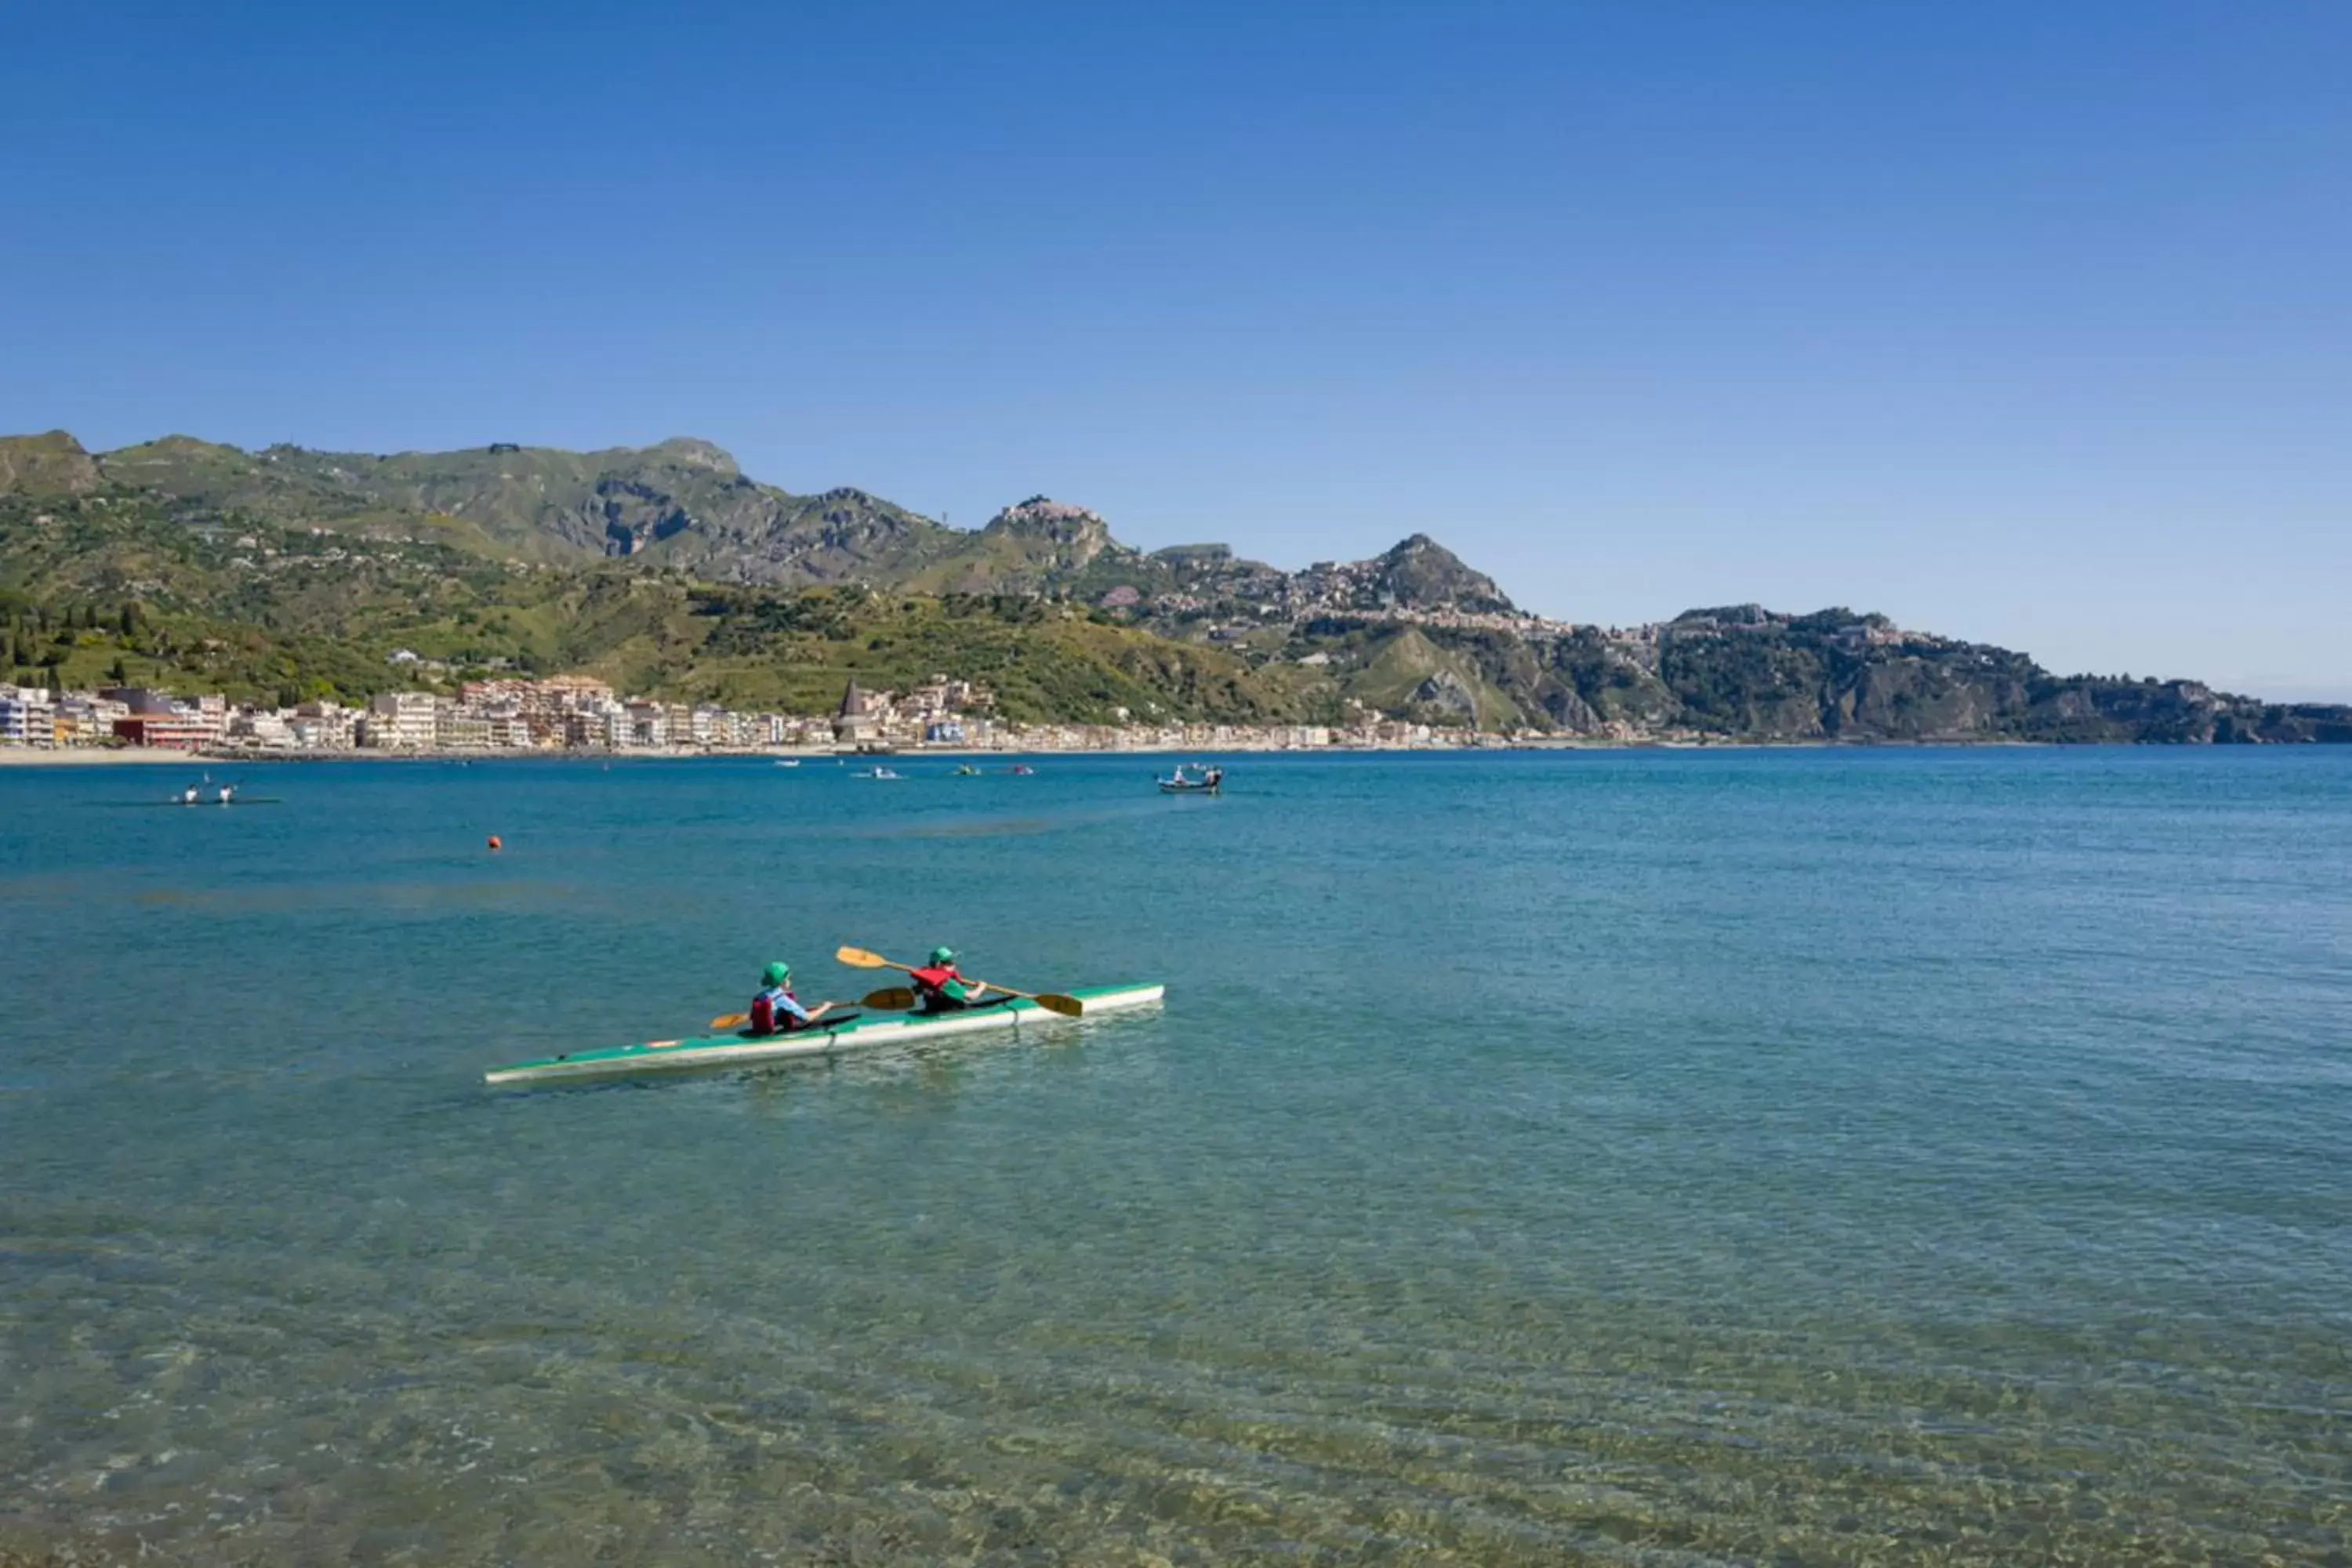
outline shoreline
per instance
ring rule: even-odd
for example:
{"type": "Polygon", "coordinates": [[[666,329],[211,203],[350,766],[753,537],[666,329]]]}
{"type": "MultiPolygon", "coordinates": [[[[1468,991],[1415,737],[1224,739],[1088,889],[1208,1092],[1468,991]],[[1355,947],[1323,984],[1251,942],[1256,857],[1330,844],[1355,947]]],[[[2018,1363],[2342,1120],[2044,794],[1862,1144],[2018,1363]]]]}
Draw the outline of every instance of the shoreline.
{"type": "Polygon", "coordinates": [[[849,752],[799,750],[715,750],[694,748],[568,749],[218,751],[131,747],[0,747],[0,768],[76,766],[235,766],[352,763],[659,762],[722,760],[884,764],[927,760],[1020,760],[1052,757],[1168,757],[1475,755],[1505,752],[1931,749],[2023,749],[2077,746],[2140,747],[2141,742],[2050,742],[2003,738],[1916,740],[1622,740],[1576,738],[1453,746],[1391,745],[1278,747],[1232,744],[1015,748],[928,747],[895,752],[849,752]]]}

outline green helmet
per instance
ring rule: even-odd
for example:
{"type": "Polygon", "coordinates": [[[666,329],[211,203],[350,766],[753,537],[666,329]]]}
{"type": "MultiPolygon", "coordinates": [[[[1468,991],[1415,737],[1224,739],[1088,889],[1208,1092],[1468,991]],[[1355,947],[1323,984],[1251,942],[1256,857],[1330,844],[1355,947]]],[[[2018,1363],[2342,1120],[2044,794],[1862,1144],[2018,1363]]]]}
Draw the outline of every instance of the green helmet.
{"type": "Polygon", "coordinates": [[[770,985],[782,985],[789,981],[791,971],[789,964],[780,962],[773,962],[767,964],[763,972],[763,982],[770,985]]]}
{"type": "Polygon", "coordinates": [[[955,962],[956,955],[952,950],[945,946],[938,946],[931,951],[928,963],[934,967],[951,964],[955,962]]]}

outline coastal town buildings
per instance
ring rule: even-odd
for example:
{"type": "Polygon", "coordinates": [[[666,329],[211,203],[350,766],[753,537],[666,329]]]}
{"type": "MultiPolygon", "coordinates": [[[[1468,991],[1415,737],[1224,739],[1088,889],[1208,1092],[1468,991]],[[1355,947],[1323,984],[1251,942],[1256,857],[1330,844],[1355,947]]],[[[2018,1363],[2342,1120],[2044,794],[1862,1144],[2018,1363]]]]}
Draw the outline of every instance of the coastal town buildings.
{"type": "Polygon", "coordinates": [[[0,691],[0,744],[21,745],[55,742],[53,699],[45,688],[20,689],[12,687],[0,691]]]}
{"type": "Polygon", "coordinates": [[[677,704],[616,695],[607,684],[583,677],[469,681],[451,695],[418,690],[380,693],[362,708],[317,698],[290,706],[232,704],[220,696],[180,697],[144,688],[109,688],[88,693],[0,685],[0,747],[47,749],[125,746],[252,755],[418,755],[587,752],[667,754],[791,751],[891,752],[926,748],[1018,751],[1272,750],[1492,744],[1502,738],[1384,720],[1371,714],[1348,725],[1241,725],[1160,722],[1013,724],[997,718],[993,695],[979,684],[940,673],[901,693],[849,683],[831,715],[814,716],[732,710],[720,703],[677,704]]]}
{"type": "Polygon", "coordinates": [[[373,699],[361,722],[357,742],[365,748],[383,750],[420,750],[432,748],[436,743],[437,727],[435,700],[430,693],[406,691],[382,694],[373,699]]]}

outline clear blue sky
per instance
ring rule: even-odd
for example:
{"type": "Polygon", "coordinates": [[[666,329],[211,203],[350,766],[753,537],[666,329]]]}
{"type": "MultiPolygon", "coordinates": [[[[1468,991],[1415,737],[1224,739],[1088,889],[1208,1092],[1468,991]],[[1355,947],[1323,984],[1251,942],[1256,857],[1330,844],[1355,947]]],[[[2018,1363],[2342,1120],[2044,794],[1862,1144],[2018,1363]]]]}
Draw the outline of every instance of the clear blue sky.
{"type": "Polygon", "coordinates": [[[1427,5],[108,5],[15,7],[0,46],[0,429],[69,428],[98,447],[167,432],[374,451],[518,441],[591,447],[700,434],[792,489],[854,484],[964,525],[1034,491],[1094,506],[1140,545],[1217,538],[1282,564],[1365,554],[1426,530],[1548,614],[1625,623],[1727,600],[1883,609],[1908,625],[2022,647],[2059,669],[2196,675],[2263,694],[2352,693],[2352,4],[1685,0],[1427,5]]]}

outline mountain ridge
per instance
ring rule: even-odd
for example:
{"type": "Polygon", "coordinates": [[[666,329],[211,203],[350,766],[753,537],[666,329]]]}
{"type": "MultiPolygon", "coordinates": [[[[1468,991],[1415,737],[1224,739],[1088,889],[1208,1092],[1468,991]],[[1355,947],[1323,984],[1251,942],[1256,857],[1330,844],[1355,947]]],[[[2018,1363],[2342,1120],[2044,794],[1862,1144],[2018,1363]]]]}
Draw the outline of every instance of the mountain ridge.
{"type": "Polygon", "coordinates": [[[847,583],[940,591],[1106,594],[1124,585],[1144,598],[1171,594],[1254,600],[1283,596],[1282,585],[1332,581],[1366,589],[1371,609],[1381,595],[1403,607],[1511,609],[1498,587],[1422,533],[1366,562],[1320,564],[1295,574],[1236,556],[1226,544],[1190,544],[1149,552],[1117,540],[1099,512],[1037,494],[1003,509],[979,530],[955,530],[853,486],[801,495],[748,478],[725,447],[696,437],[583,451],[499,442],[449,452],[344,453],[280,443],[252,450],[178,434],[94,454],[61,430],[40,437],[0,437],[0,489],[34,492],[67,471],[86,489],[98,481],[151,492],[171,503],[304,526],[436,531],[459,547],[550,565],[614,556],[721,581],[796,587],[847,583]]]}
{"type": "Polygon", "coordinates": [[[254,452],[177,436],[94,455],[63,431],[0,438],[0,596],[9,614],[0,679],[48,679],[123,671],[164,686],[368,695],[408,681],[385,661],[403,649],[459,672],[592,670],[654,695],[746,702],[817,703],[835,681],[909,682],[940,669],[997,684],[1024,717],[1105,721],[1124,714],[1343,724],[1368,714],[1440,725],[1636,741],[1679,737],[1805,741],[2352,741],[2352,706],[2262,703],[2189,682],[2054,676],[2021,653],[1898,628],[1887,617],[1835,608],[1795,616],[1748,605],[1691,609],[1672,621],[1621,632],[1522,616],[1497,585],[1422,531],[1368,559],[1285,572],[1211,543],[1143,551],[1118,542],[1099,512],[1035,494],[972,530],[952,530],[853,487],[801,496],[746,478],[724,449],[691,437],[585,454],[499,443],[455,454],[332,454],[282,445],[254,452]]]}

